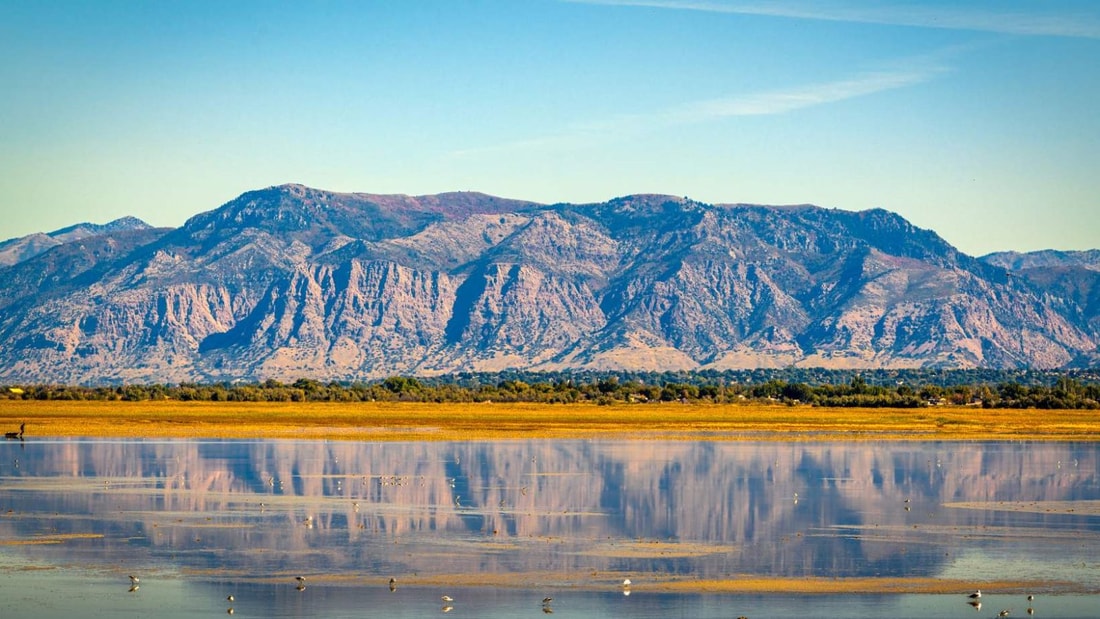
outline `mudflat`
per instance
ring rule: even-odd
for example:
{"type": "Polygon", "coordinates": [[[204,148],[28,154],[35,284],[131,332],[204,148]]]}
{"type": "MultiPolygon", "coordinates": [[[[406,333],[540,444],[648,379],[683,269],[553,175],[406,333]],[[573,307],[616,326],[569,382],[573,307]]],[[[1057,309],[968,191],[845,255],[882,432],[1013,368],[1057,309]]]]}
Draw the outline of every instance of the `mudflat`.
{"type": "Polygon", "coordinates": [[[973,407],[885,408],[840,408],[747,404],[722,405],[666,403],[658,404],[615,404],[439,403],[368,402],[360,403],[273,403],[152,401],[137,402],[0,400],[0,430],[13,433],[25,422],[26,437],[223,438],[316,439],[370,441],[604,438],[635,440],[758,440],[781,441],[834,440],[863,441],[902,440],[926,441],[971,440],[1100,441],[1100,411],[991,409],[973,407]]]}

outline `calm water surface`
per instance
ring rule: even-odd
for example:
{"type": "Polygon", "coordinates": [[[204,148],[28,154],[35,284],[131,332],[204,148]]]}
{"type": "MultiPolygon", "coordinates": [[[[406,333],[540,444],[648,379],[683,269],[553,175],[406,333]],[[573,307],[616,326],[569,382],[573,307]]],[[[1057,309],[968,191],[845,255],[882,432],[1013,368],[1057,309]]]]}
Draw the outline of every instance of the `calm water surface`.
{"type": "Polygon", "coordinates": [[[1010,608],[1013,616],[1029,616],[1023,593],[986,595],[977,613],[961,595],[769,595],[669,594],[646,590],[646,580],[758,577],[933,577],[974,582],[1013,579],[1052,581],[1036,591],[1035,617],[1100,617],[1100,532],[1100,445],[1059,443],[776,443],[567,441],[419,443],[364,443],[309,441],[123,441],[43,439],[0,443],[0,617],[195,617],[228,613],[248,617],[415,617],[448,613],[482,617],[515,617],[553,614],[576,617],[985,617],[1010,608]],[[484,582],[480,587],[448,587],[458,579],[484,582]],[[139,589],[130,592],[130,573],[140,575],[139,589]],[[627,596],[619,584],[627,576],[634,582],[627,596]],[[306,576],[305,589],[297,590],[296,575],[306,576]],[[389,577],[398,578],[397,591],[387,589],[389,577]],[[549,608],[541,607],[543,595],[555,597],[549,608]]]}

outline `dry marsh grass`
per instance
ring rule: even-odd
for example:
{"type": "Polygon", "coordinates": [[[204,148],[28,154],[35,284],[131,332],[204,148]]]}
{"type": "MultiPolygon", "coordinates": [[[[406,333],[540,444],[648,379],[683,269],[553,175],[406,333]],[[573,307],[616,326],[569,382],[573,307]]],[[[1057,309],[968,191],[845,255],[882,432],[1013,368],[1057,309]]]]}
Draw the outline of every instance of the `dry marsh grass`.
{"type": "Polygon", "coordinates": [[[17,430],[20,423],[27,423],[27,436],[145,438],[252,438],[396,441],[423,440],[494,440],[572,438],[609,438],[639,440],[999,440],[1100,441],[1100,412],[1083,410],[1031,410],[946,407],[916,409],[792,407],[749,404],[723,405],[693,404],[620,404],[611,406],[508,403],[314,403],[29,401],[0,399],[0,430],[17,430]]]}

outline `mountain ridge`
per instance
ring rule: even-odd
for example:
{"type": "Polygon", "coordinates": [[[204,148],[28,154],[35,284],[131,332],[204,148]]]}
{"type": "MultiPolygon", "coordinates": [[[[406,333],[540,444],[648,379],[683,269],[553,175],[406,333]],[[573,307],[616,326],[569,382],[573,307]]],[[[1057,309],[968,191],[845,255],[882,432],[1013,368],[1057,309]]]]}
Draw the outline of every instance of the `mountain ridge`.
{"type": "Polygon", "coordinates": [[[102,224],[85,222],[72,225],[50,232],[41,232],[0,241],[0,267],[13,265],[38,255],[54,247],[78,240],[115,232],[130,230],[147,230],[153,227],[136,217],[127,216],[102,224]]]}
{"type": "Polygon", "coordinates": [[[762,367],[933,367],[1051,368],[1093,364],[1100,356],[1100,306],[1092,280],[1045,278],[966,255],[935,234],[881,208],[857,212],[811,206],[711,205],[676,196],[642,194],[596,203],[547,205],[468,192],[414,196],[329,192],[291,184],[247,192],[213,210],[197,214],[179,228],[108,231],[83,244],[65,244],[1,269],[0,380],[32,382],[163,382],[311,377],[350,381],[396,374],[428,375],[461,371],[595,369],[651,370],[762,367]]]}

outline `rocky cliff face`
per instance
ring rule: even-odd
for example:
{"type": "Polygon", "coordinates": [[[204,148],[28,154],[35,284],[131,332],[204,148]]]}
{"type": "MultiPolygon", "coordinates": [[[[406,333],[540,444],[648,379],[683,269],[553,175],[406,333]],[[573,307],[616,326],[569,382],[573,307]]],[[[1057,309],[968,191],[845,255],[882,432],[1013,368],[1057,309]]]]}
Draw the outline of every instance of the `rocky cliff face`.
{"type": "Polygon", "coordinates": [[[937,236],[885,211],[848,212],[811,207],[708,205],[669,196],[638,195],[599,204],[547,206],[465,192],[423,197],[338,194],[291,185],[250,192],[173,230],[132,229],[100,232],[0,269],[0,381],[102,382],[320,378],[339,379],[511,368],[682,369],[789,366],[862,367],[1058,367],[1095,358],[1100,335],[1092,283],[1070,285],[1009,271],[1000,262],[966,257],[937,236]]]}
{"type": "MultiPolygon", "coordinates": [[[[983,262],[1003,267],[1030,283],[1038,292],[1045,303],[1071,318],[1074,323],[1086,325],[1085,330],[1095,335],[1100,333],[1100,250],[1076,251],[1058,251],[1047,250],[1027,253],[1005,252],[990,254],[981,258],[983,262]]],[[[1100,351],[1094,350],[1084,354],[1073,363],[1079,366],[1100,366],[1100,351]]]]}

